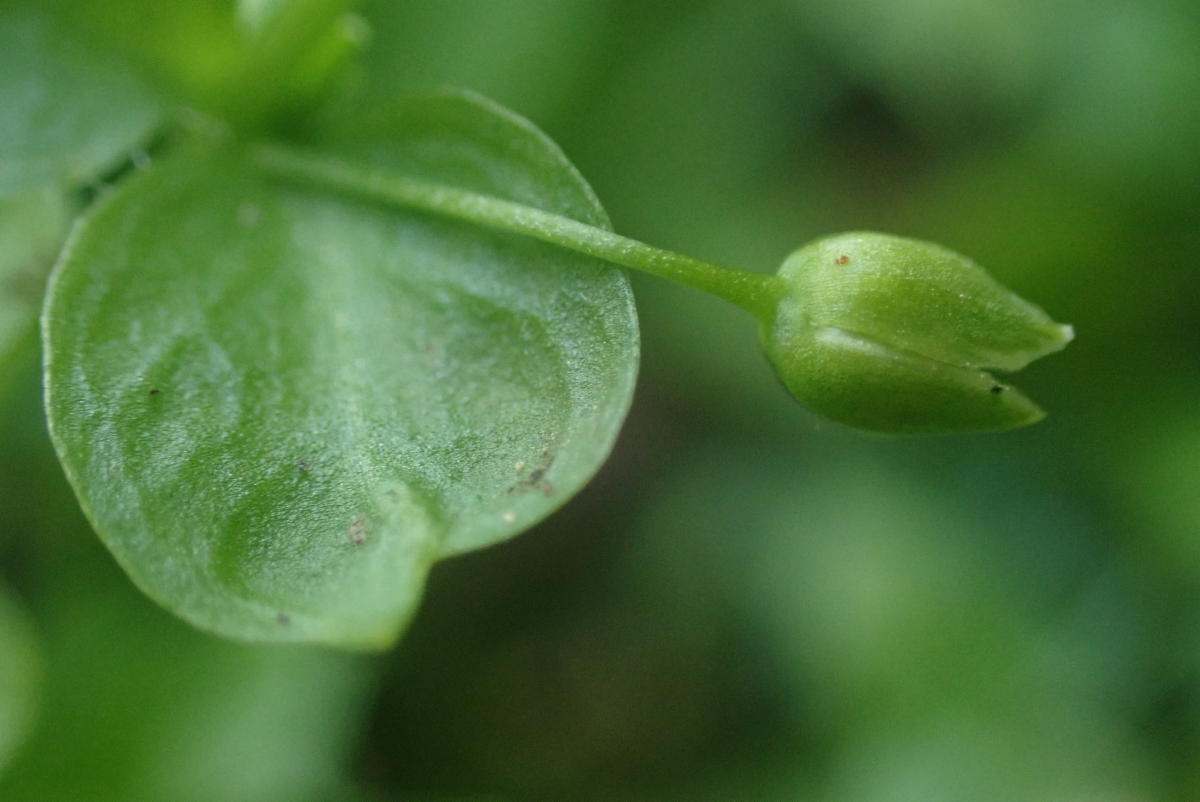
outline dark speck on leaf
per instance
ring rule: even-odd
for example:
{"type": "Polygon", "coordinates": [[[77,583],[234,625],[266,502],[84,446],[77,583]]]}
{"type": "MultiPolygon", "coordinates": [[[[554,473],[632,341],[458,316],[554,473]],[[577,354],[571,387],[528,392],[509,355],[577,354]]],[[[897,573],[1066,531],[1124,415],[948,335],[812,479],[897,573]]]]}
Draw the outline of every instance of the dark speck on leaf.
{"type": "Polygon", "coordinates": [[[835,263],[839,265],[844,265],[848,264],[850,260],[848,256],[843,254],[836,259],[835,263]]]}
{"type": "Polygon", "coordinates": [[[991,387],[990,392],[995,395],[999,395],[1003,392],[1005,388],[1001,385],[995,385],[991,387]]]}
{"type": "Polygon", "coordinates": [[[160,390],[157,388],[153,388],[151,389],[150,389],[148,394],[151,396],[155,396],[155,395],[159,394],[160,390]]]}
{"type": "Polygon", "coordinates": [[[354,519],[351,523],[348,532],[349,539],[356,545],[361,545],[365,542],[368,525],[366,518],[360,516],[354,519]]]}
{"type": "Polygon", "coordinates": [[[297,462],[296,466],[299,471],[303,473],[307,473],[310,469],[309,465],[305,459],[301,459],[297,462]]]}
{"type": "Polygon", "coordinates": [[[285,613],[281,612],[276,615],[277,623],[281,626],[289,626],[291,622],[290,616],[285,613]]]}
{"type": "MultiPolygon", "coordinates": [[[[554,461],[554,455],[547,449],[541,453],[541,464],[531,470],[528,475],[515,485],[509,488],[508,492],[513,493],[519,490],[540,489],[547,497],[554,493],[553,485],[544,479],[554,461]]],[[[520,460],[515,466],[518,472],[523,471],[526,463],[520,460]]],[[[552,434],[553,438],[557,436],[557,432],[552,434]]]]}

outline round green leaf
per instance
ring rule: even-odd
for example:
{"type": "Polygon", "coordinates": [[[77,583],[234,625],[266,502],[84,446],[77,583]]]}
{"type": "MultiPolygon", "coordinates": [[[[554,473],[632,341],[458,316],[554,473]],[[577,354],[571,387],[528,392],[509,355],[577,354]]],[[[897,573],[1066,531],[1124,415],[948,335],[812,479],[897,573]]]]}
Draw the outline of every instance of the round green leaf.
{"type": "MultiPolygon", "coordinates": [[[[638,354],[636,318],[626,278],[611,266],[534,241],[263,179],[237,152],[185,154],[133,180],[80,225],[53,277],[43,319],[49,421],[60,457],[88,516],[128,573],[149,595],[198,626],[241,639],[314,641],[350,647],[380,647],[393,641],[415,608],[428,567],[438,558],[508,538],[541,519],[582,487],[606,457],[630,403],[638,354]]],[[[474,164],[479,182],[496,175],[544,208],[601,222],[603,214],[590,191],[553,145],[528,124],[484,104],[462,97],[408,103],[409,125],[390,134],[387,152],[475,190],[459,169],[474,164]],[[458,110],[457,126],[445,125],[447,103],[458,110]]]]}

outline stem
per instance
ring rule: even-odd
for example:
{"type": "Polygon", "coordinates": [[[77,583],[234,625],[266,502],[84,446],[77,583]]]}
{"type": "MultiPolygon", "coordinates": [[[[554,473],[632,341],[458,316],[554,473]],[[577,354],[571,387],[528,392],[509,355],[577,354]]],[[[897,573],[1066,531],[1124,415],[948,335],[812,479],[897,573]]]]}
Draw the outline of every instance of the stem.
{"type": "Polygon", "coordinates": [[[770,320],[785,290],[780,278],[718,265],[654,247],[572,219],[513,202],[452,187],[416,181],[279,145],[258,145],[251,150],[251,156],[258,166],[273,176],[312,183],[394,205],[408,207],[512,233],[527,236],[623,266],[656,275],[712,294],[742,307],[761,320],[770,320]]]}
{"type": "Polygon", "coordinates": [[[282,0],[268,9],[266,21],[248,35],[246,57],[233,85],[229,87],[231,104],[238,119],[257,125],[269,125],[297,99],[295,95],[306,88],[303,84],[319,82],[322,77],[319,73],[320,68],[331,69],[337,58],[327,64],[321,64],[322,58],[313,63],[314,52],[334,34],[336,21],[358,4],[358,0],[282,0]]]}

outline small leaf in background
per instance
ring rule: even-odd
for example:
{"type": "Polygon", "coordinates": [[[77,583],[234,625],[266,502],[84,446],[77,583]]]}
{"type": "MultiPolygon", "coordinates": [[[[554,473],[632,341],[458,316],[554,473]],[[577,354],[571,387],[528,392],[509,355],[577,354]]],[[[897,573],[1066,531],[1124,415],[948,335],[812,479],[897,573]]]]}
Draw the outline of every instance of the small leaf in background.
{"type": "Polygon", "coordinates": [[[0,585],[0,770],[6,767],[15,749],[20,745],[34,717],[39,672],[39,660],[32,627],[25,614],[8,590],[0,585]]]}
{"type": "Polygon", "coordinates": [[[118,61],[82,45],[61,31],[49,16],[35,11],[6,10],[0,12],[0,384],[8,371],[4,364],[15,344],[29,333],[41,304],[47,273],[64,239],[73,210],[66,193],[92,181],[146,141],[159,122],[162,109],[135,74],[118,61]]]}
{"type": "Polygon", "coordinates": [[[134,73],[119,62],[82,45],[58,30],[50,18],[40,13],[11,11],[0,14],[0,199],[11,198],[49,186],[70,187],[85,184],[144,142],[159,122],[161,111],[158,103],[134,73]]]}
{"type": "Polygon", "coordinates": [[[74,32],[107,51],[120,54],[158,86],[176,93],[190,103],[202,106],[228,82],[244,54],[232,2],[228,0],[190,0],[186,2],[162,2],[158,0],[106,0],[102,4],[86,0],[40,0],[42,6],[50,9],[74,32]]]}
{"type": "Polygon", "coordinates": [[[13,199],[0,199],[0,388],[5,384],[10,353],[18,342],[34,333],[36,318],[41,305],[47,275],[65,237],[69,219],[68,207],[62,192],[54,187],[47,187],[13,199]]]}
{"type": "MultiPolygon", "coordinates": [[[[49,416],[60,457],[92,523],[137,584],[165,606],[202,628],[243,639],[317,642],[374,649],[391,643],[415,609],[426,573],[434,559],[503,540],[539,521],[578,491],[606,458],[629,404],[637,365],[637,325],[624,274],[602,263],[535,242],[298,187],[268,183],[235,153],[192,153],[140,176],[95,211],[80,229],[52,283],[45,318],[49,416]]],[[[510,197],[602,225],[606,217],[587,187],[553,145],[527,123],[492,106],[460,96],[407,103],[403,124],[380,132],[388,145],[372,149],[386,166],[403,161],[421,178],[438,177],[476,191],[511,189],[510,197]]],[[[362,140],[344,135],[345,149],[363,148],[376,131],[368,124],[362,140]]]]}
{"type": "Polygon", "coordinates": [[[369,27],[361,18],[349,13],[356,0],[303,0],[251,2],[236,5],[228,0],[195,0],[185,3],[165,3],[152,0],[109,0],[100,4],[83,0],[43,0],[73,32],[108,53],[117,54],[145,78],[176,99],[214,115],[238,130],[258,130],[280,123],[289,113],[302,110],[318,99],[348,55],[356,51],[369,36],[369,27]]]}

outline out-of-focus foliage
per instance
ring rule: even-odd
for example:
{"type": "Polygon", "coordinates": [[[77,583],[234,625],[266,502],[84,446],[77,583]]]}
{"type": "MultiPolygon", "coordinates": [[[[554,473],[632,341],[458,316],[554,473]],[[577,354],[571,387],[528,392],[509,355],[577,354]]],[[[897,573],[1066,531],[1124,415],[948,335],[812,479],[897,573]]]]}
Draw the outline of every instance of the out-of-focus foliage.
{"type": "Polygon", "coordinates": [[[141,0],[106,0],[100,4],[86,0],[47,0],[40,7],[54,12],[58,20],[132,63],[168,94],[176,96],[242,129],[255,130],[275,124],[291,110],[314,99],[331,75],[331,70],[367,36],[360,20],[348,14],[356,0],[299,0],[289,3],[234,2],[230,0],[172,0],[164,3],[141,0]]]}
{"type": "Polygon", "coordinates": [[[63,242],[69,218],[65,193],[61,187],[51,185],[10,199],[0,199],[0,389],[7,385],[10,368],[8,362],[22,339],[31,339],[34,335],[36,316],[40,306],[49,269],[63,242]]]}
{"type": "Polygon", "coordinates": [[[8,589],[0,586],[0,767],[5,766],[16,748],[24,738],[32,718],[38,695],[39,661],[33,630],[25,613],[12,598],[8,589]]]}
{"type": "Polygon", "coordinates": [[[159,108],[134,71],[123,62],[77,42],[44,14],[15,10],[0,14],[0,88],[7,105],[0,119],[0,199],[8,200],[45,187],[73,187],[93,180],[104,169],[142,143],[158,121],[159,108]]]}
{"type": "MultiPolygon", "coordinates": [[[[415,85],[464,85],[495,97],[546,128],[591,181],[620,231],[715,260],[771,271],[798,242],[834,231],[867,228],[941,242],[986,266],[1000,281],[1077,328],[1074,346],[1022,372],[1021,385],[1049,411],[1049,419],[1021,433],[914,441],[867,438],[818,421],[782,394],[741,311],[663,283],[634,278],[645,347],[639,397],[613,458],[591,487],[546,523],[509,544],[444,563],[433,571],[426,606],[378,674],[356,659],[232,646],[191,632],[139,598],[82,526],[33,414],[34,372],[24,378],[25,413],[7,413],[0,459],[0,569],[33,622],[44,665],[38,717],[2,781],[0,799],[318,799],[356,787],[377,800],[535,799],[817,801],[1120,799],[1124,802],[1183,802],[1200,794],[1200,6],[1181,0],[894,2],[564,0],[372,1],[360,7],[374,38],[347,80],[380,98],[415,85]]],[[[146,63],[203,71],[202,25],[173,27],[155,17],[138,30],[97,26],[111,42],[147,35],[146,63]]],[[[161,15],[200,14],[207,4],[163,3],[161,15]]]]}
{"type": "Polygon", "coordinates": [[[0,389],[5,385],[5,362],[17,342],[29,334],[39,306],[47,272],[62,243],[73,205],[68,193],[96,180],[100,174],[144,143],[162,113],[154,97],[132,69],[117,59],[64,34],[45,14],[0,6],[0,94],[6,101],[0,120],[0,389]]]}

